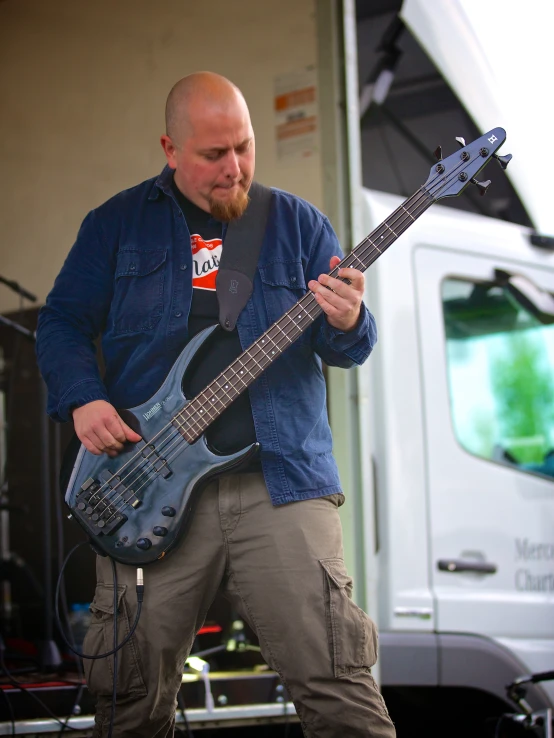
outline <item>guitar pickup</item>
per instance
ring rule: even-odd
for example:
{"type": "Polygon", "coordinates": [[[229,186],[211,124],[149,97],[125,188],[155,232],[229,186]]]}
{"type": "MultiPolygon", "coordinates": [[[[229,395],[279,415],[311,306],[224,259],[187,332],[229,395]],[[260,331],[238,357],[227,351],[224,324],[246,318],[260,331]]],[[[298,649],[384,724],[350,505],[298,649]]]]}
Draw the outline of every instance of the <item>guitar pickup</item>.
{"type": "Polygon", "coordinates": [[[155,446],[151,444],[147,444],[141,450],[141,454],[148,462],[151,466],[153,471],[160,475],[165,479],[171,476],[172,472],[166,459],[160,456],[155,446]]]}

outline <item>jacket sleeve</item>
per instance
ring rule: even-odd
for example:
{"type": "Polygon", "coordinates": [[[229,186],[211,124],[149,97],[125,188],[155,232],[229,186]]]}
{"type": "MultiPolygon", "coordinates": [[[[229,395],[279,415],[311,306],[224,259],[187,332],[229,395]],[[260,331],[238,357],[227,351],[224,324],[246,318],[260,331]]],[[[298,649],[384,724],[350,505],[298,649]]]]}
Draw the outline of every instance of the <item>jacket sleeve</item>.
{"type": "Polygon", "coordinates": [[[97,216],[93,210],[83,222],[74,245],[70,252],[38,317],[36,350],[39,367],[48,388],[48,413],[54,420],[65,421],[69,419],[71,410],[94,400],[109,400],[107,392],[101,379],[94,342],[103,329],[109,312],[113,292],[114,258],[103,236],[97,216]]]}
{"type": "MultiPolygon", "coordinates": [[[[360,316],[357,325],[352,331],[346,332],[341,331],[330,325],[326,319],[325,315],[321,315],[314,323],[312,334],[312,346],[314,350],[327,365],[348,368],[354,365],[361,365],[367,358],[371,352],[377,340],[377,332],[374,318],[362,301],[360,316]]],[[[308,280],[313,279],[317,280],[320,274],[330,272],[329,263],[332,256],[344,257],[335,233],[327,218],[323,218],[321,228],[312,246],[308,268],[308,280]]]]}

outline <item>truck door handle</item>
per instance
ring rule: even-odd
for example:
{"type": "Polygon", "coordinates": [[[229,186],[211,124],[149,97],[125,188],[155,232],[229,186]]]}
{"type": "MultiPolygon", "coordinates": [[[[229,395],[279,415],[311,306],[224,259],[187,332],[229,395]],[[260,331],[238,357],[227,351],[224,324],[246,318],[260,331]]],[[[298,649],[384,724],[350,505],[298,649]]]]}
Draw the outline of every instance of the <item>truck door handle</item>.
{"type": "Polygon", "coordinates": [[[483,574],[495,574],[497,571],[497,566],[491,563],[475,561],[454,559],[442,559],[437,562],[437,570],[452,573],[458,573],[471,572],[483,574]]]}

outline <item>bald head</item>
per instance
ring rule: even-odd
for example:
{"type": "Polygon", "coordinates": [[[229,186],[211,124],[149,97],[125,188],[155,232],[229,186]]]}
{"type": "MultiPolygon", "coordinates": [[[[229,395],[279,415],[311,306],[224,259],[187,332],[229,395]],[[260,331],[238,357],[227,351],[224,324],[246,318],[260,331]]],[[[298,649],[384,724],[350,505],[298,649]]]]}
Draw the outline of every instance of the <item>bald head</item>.
{"type": "Polygon", "coordinates": [[[166,122],[166,134],[179,146],[186,137],[193,133],[194,126],[198,124],[198,118],[204,116],[209,109],[216,115],[218,109],[225,109],[232,105],[239,105],[247,111],[247,105],[241,92],[230,80],[218,74],[210,72],[196,72],[181,79],[173,86],[167,98],[165,114],[166,122]]]}
{"type": "Polygon", "coordinates": [[[174,170],[173,180],[178,189],[192,202],[213,215],[218,220],[227,221],[241,216],[248,203],[248,192],[253,178],[255,165],[255,141],[248,107],[240,90],[226,78],[210,72],[197,72],[182,79],[174,85],[168,97],[166,108],[166,132],[160,139],[169,167],[174,170]]]}

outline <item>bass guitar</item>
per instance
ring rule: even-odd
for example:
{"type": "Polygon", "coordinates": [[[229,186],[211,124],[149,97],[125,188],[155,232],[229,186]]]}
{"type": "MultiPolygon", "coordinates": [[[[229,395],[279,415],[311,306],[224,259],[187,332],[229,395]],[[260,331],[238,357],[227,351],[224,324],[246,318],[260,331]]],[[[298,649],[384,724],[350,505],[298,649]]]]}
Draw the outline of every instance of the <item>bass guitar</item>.
{"type": "MultiPolygon", "coordinates": [[[[76,456],[65,497],[73,518],[83,527],[95,549],[124,564],[142,566],[165,556],[177,543],[193,513],[195,501],[206,480],[240,465],[256,452],[257,443],[231,455],[218,455],[208,446],[204,434],[209,425],[323,313],[312,292],[308,292],[290,309],[193,399],[185,398],[182,388],[182,378],[198,351],[218,326],[208,328],[194,337],[179,356],[158,392],[142,405],[120,412],[125,421],[143,437],[139,443],[127,445],[117,457],[95,456],[81,446],[76,456]]],[[[491,181],[479,182],[474,178],[494,156],[505,170],[511,156],[495,154],[507,137],[503,128],[495,128],[468,145],[458,138],[461,150],[442,160],[440,146],[435,153],[439,160],[431,169],[427,181],[339,263],[329,274],[336,278],[340,267],[351,267],[364,271],[433,203],[459,194],[472,182],[484,195],[491,181]]]]}

